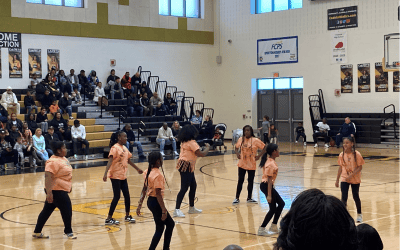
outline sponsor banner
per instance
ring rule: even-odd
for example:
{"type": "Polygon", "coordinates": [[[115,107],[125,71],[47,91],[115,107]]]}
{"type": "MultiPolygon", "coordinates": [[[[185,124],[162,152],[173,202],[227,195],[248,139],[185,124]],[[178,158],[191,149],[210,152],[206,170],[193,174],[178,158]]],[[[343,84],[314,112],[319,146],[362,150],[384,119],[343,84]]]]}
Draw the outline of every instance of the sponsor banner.
{"type": "Polygon", "coordinates": [[[296,36],[294,37],[288,37],[268,39],[261,39],[257,41],[257,65],[270,64],[295,63],[299,62],[298,61],[298,37],[296,36]]]}
{"type": "Polygon", "coordinates": [[[9,78],[22,78],[22,49],[16,48],[9,48],[9,78]]]}
{"type": "Polygon", "coordinates": [[[358,64],[358,92],[361,93],[367,93],[371,92],[370,75],[370,64],[368,63],[364,63],[366,64],[358,64]]]}
{"type": "Polygon", "coordinates": [[[341,64],[343,63],[347,63],[347,33],[348,32],[345,31],[341,32],[332,32],[331,34],[332,38],[331,40],[332,58],[331,56],[332,61],[330,61],[334,64],[337,63],[341,64]]]}
{"type": "Polygon", "coordinates": [[[42,77],[42,72],[41,53],[41,49],[28,49],[29,59],[29,78],[33,78],[33,75],[37,75],[35,76],[39,79],[43,78],[42,77]]]}
{"type": "Polygon", "coordinates": [[[328,9],[328,30],[334,30],[341,29],[354,28],[358,27],[358,10],[357,6],[352,6],[350,7],[338,8],[332,9],[328,9]]]}
{"type": "Polygon", "coordinates": [[[52,49],[48,49],[47,52],[47,60],[48,70],[49,74],[51,70],[53,67],[58,73],[60,66],[60,50],[52,49]]]}
{"type": "Polygon", "coordinates": [[[353,91],[353,65],[341,65],[341,93],[352,93],[353,91]]]}
{"type": "MultiPolygon", "coordinates": [[[[399,76],[400,71],[394,71],[393,74],[393,92],[400,92],[399,76]]],[[[398,64],[400,62],[394,62],[398,64]]]]}
{"type": "Polygon", "coordinates": [[[375,92],[388,92],[388,72],[385,72],[383,71],[382,62],[377,62],[379,63],[375,63],[375,92]]]}
{"type": "Polygon", "coordinates": [[[22,48],[21,39],[21,33],[4,32],[0,32],[0,48],[22,48]]]}

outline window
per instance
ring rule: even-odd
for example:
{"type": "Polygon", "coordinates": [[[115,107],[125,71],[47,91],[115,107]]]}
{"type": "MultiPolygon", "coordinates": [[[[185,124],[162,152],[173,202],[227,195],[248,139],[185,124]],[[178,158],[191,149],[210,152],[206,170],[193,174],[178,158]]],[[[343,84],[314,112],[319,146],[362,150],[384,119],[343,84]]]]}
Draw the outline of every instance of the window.
{"type": "Polygon", "coordinates": [[[182,17],[195,18],[199,18],[201,17],[200,12],[200,0],[159,0],[159,15],[173,16],[182,17]]]}
{"type": "Polygon", "coordinates": [[[257,79],[258,89],[259,90],[263,90],[282,89],[302,89],[303,87],[303,78],[301,77],[294,77],[292,78],[271,78],[257,79]]]}
{"type": "Polygon", "coordinates": [[[26,0],[27,3],[31,3],[44,4],[60,6],[73,7],[83,8],[83,1],[85,0],[26,0]]]}
{"type": "Polygon", "coordinates": [[[256,10],[256,14],[286,10],[293,9],[302,8],[303,3],[303,0],[252,0],[256,2],[255,3],[256,10]]]}

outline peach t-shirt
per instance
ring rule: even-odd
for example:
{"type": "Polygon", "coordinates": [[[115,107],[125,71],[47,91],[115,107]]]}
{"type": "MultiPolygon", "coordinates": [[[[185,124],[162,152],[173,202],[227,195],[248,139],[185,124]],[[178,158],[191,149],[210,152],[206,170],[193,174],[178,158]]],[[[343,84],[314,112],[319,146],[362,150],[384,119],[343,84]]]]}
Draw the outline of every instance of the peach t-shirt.
{"type": "Polygon", "coordinates": [[[57,105],[51,105],[49,108],[50,113],[54,113],[58,111],[59,110],[59,106],[57,105]]]}
{"type": "MultiPolygon", "coordinates": [[[[179,160],[190,162],[191,166],[191,172],[193,172],[195,168],[195,164],[197,159],[195,152],[200,149],[200,147],[195,140],[190,140],[192,141],[184,142],[181,144],[181,148],[179,160]]],[[[176,167],[179,168],[179,166],[176,167]]]]}
{"type": "MultiPolygon", "coordinates": [[[[164,198],[165,182],[164,178],[159,169],[160,168],[153,168],[150,173],[148,177],[148,188],[147,195],[152,197],[156,197],[156,190],[157,188],[161,189],[162,198],[163,196],[164,198]]],[[[148,170],[146,170],[143,172],[143,176],[146,182],[146,178],[148,170]]]]}
{"type": "Polygon", "coordinates": [[[238,163],[238,167],[242,168],[246,170],[256,170],[256,162],[255,158],[257,154],[257,150],[260,149],[262,150],[265,146],[265,145],[262,141],[257,138],[252,137],[248,139],[244,137],[242,137],[240,137],[236,144],[236,148],[239,148],[241,151],[241,158],[238,163]],[[243,138],[244,138],[243,145],[242,142],[243,138]]]}
{"type": "Polygon", "coordinates": [[[275,160],[269,157],[264,165],[263,169],[262,182],[268,182],[268,177],[272,177],[272,183],[274,184],[278,174],[278,168],[277,164],[275,160]]]}
{"type": "Polygon", "coordinates": [[[351,184],[360,184],[361,182],[361,171],[359,172],[355,175],[348,181],[346,181],[346,178],[355,170],[357,166],[361,166],[365,164],[365,162],[361,154],[357,151],[355,151],[356,153],[357,165],[354,158],[354,153],[345,153],[344,156],[344,161],[343,158],[343,152],[339,155],[338,162],[338,163],[342,168],[341,178],[341,182],[347,182],[351,184]]]}
{"type": "Polygon", "coordinates": [[[126,146],[116,143],[111,149],[109,155],[109,159],[112,155],[113,159],[113,160],[108,173],[108,177],[112,179],[126,180],[126,176],[128,164],[128,160],[132,157],[132,155],[126,147],[126,146]]]}
{"type": "Polygon", "coordinates": [[[59,190],[69,192],[71,191],[72,185],[71,181],[72,179],[72,168],[69,162],[65,157],[61,157],[54,155],[49,158],[51,159],[46,161],[45,166],[45,171],[52,173],[54,175],[53,184],[52,190],[59,190]]]}

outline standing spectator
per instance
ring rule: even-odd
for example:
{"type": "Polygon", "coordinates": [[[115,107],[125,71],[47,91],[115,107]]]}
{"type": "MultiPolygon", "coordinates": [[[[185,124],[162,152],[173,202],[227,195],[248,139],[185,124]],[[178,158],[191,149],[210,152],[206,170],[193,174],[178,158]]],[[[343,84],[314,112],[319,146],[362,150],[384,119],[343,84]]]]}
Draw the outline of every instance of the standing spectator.
{"type": "Polygon", "coordinates": [[[8,113],[6,109],[7,108],[4,108],[1,104],[0,106],[0,122],[5,123],[7,122],[8,118],[8,113]]]}
{"type": "Polygon", "coordinates": [[[172,131],[168,126],[167,123],[164,122],[162,127],[159,130],[158,135],[156,141],[160,146],[160,152],[162,156],[165,156],[164,151],[165,144],[166,145],[172,145],[174,153],[177,157],[179,155],[177,151],[176,150],[176,142],[173,136],[172,131]]]}
{"type": "MultiPolygon", "coordinates": [[[[136,111],[139,117],[143,117],[143,113],[144,109],[143,108],[140,104],[140,100],[141,99],[137,98],[137,94],[135,92],[131,92],[130,96],[128,96],[127,103],[127,108],[128,116],[130,116],[132,117],[134,113],[134,111],[136,111]]],[[[129,138],[129,135],[128,136],[129,138]]]]}
{"type": "Polygon", "coordinates": [[[1,104],[5,109],[14,111],[13,112],[13,113],[20,114],[20,105],[15,94],[12,92],[12,88],[9,86],[8,88],[7,86],[6,93],[5,91],[2,95],[1,101],[1,104]]]}
{"type": "Polygon", "coordinates": [[[79,82],[78,76],[74,74],[75,72],[73,68],[72,70],[71,68],[70,73],[67,77],[68,80],[71,85],[71,87],[72,89],[77,88],[79,92],[81,90],[81,86],[79,82]]]}
{"type": "Polygon", "coordinates": [[[33,114],[29,114],[28,119],[28,121],[26,122],[30,131],[31,131],[33,135],[35,132],[38,127],[38,126],[35,120],[35,115],[33,114]]]}
{"type": "Polygon", "coordinates": [[[7,132],[4,130],[0,130],[0,156],[1,154],[0,161],[0,170],[4,170],[4,164],[13,162],[15,167],[17,165],[18,161],[18,155],[16,150],[13,150],[12,141],[9,136],[7,132]]]}
{"type": "Polygon", "coordinates": [[[37,76],[35,73],[32,77],[31,82],[30,80],[30,85],[28,86],[28,90],[31,91],[32,95],[35,95],[37,85],[39,84],[39,80],[37,80],[37,76]]]}
{"type": "Polygon", "coordinates": [[[328,134],[330,129],[330,127],[327,123],[327,119],[323,117],[322,122],[318,122],[318,124],[316,125],[318,128],[319,129],[315,131],[313,135],[313,139],[315,144],[314,147],[318,147],[317,138],[321,136],[323,136],[324,137],[325,145],[326,148],[329,148],[329,138],[328,134]]]}
{"type": "Polygon", "coordinates": [[[130,124],[126,124],[123,130],[121,130],[127,134],[127,140],[126,147],[130,150],[128,151],[133,152],[133,147],[137,147],[139,158],[146,158],[143,153],[143,151],[142,146],[140,141],[135,141],[135,135],[132,129],[130,124]]]}
{"type": "Polygon", "coordinates": [[[269,140],[270,126],[269,118],[266,114],[263,118],[262,127],[258,129],[261,131],[261,135],[263,136],[263,140],[264,144],[269,143],[269,140]]]}
{"type": "Polygon", "coordinates": [[[143,108],[144,112],[144,116],[147,116],[148,113],[150,113],[149,115],[151,116],[153,112],[153,107],[154,106],[150,105],[149,97],[148,99],[147,93],[144,93],[142,97],[141,99],[140,97],[140,104],[143,108]]]}
{"type": "Polygon", "coordinates": [[[201,111],[200,110],[196,110],[195,113],[195,115],[193,115],[190,121],[191,123],[191,125],[193,125],[198,129],[199,129],[202,122],[202,121],[201,111]]]}
{"type": "Polygon", "coordinates": [[[53,119],[54,117],[57,112],[61,112],[61,111],[58,105],[56,100],[53,100],[52,104],[49,108],[49,112],[53,115],[53,119]]]}
{"type": "Polygon", "coordinates": [[[38,113],[36,118],[36,122],[41,128],[44,133],[46,133],[48,129],[48,119],[46,111],[47,111],[45,107],[42,107],[41,110],[42,111],[38,113]]]}
{"type": "Polygon", "coordinates": [[[93,99],[93,101],[97,102],[98,106],[108,106],[108,101],[103,88],[102,89],[102,84],[103,83],[99,82],[95,90],[95,95],[93,99]]]}
{"type": "Polygon", "coordinates": [[[62,93],[67,92],[69,96],[72,92],[72,87],[70,81],[69,83],[69,78],[65,75],[64,70],[60,70],[58,76],[58,80],[60,89],[60,93],[62,93]]]}
{"type": "Polygon", "coordinates": [[[60,140],[68,140],[68,136],[69,137],[67,133],[68,127],[67,123],[62,117],[61,113],[59,112],[58,111],[55,115],[55,117],[50,121],[49,125],[54,127],[55,132],[58,136],[60,140]]]}
{"type": "Polygon", "coordinates": [[[115,98],[115,94],[116,92],[120,93],[121,98],[125,97],[124,96],[124,93],[121,84],[121,79],[118,77],[117,76],[115,81],[109,81],[107,84],[106,89],[110,89],[110,91],[111,99],[114,100],[115,98]]]}
{"type": "Polygon", "coordinates": [[[167,108],[169,112],[169,114],[173,115],[177,113],[177,105],[175,100],[171,97],[171,93],[167,93],[167,95],[164,99],[164,104],[167,108]]]}
{"type": "Polygon", "coordinates": [[[96,71],[92,70],[89,75],[87,79],[88,79],[88,83],[89,83],[92,89],[96,89],[95,88],[97,84],[98,82],[99,84],[99,79],[98,79],[96,71]]]}
{"type": "Polygon", "coordinates": [[[16,125],[18,129],[18,130],[22,130],[22,125],[23,125],[21,120],[17,118],[17,115],[13,113],[12,115],[11,113],[11,118],[12,119],[8,120],[7,124],[7,128],[10,132],[12,128],[12,125],[16,125]]]}
{"type": "Polygon", "coordinates": [[[46,150],[45,140],[43,136],[42,137],[42,132],[40,128],[38,128],[35,132],[35,136],[34,134],[32,138],[33,140],[33,144],[36,150],[36,154],[43,160],[46,161],[49,159],[48,154],[46,150]]]}
{"type": "Polygon", "coordinates": [[[345,122],[340,129],[339,132],[336,137],[336,142],[337,148],[340,148],[340,143],[341,143],[343,138],[346,137],[354,137],[354,135],[356,132],[356,128],[354,123],[352,122],[351,121],[349,117],[345,117],[345,122]]]}
{"type": "Polygon", "coordinates": [[[304,123],[300,122],[299,121],[298,126],[295,131],[297,135],[296,136],[295,143],[298,143],[298,141],[300,137],[300,136],[304,138],[304,146],[307,146],[307,144],[305,132],[303,125],[303,124],[304,123]]]}
{"type": "Polygon", "coordinates": [[[62,114],[67,113],[68,113],[70,119],[73,119],[72,114],[72,101],[69,97],[68,92],[65,92],[63,98],[60,99],[59,104],[60,109],[62,114]]]}
{"type": "Polygon", "coordinates": [[[86,138],[86,134],[85,127],[82,125],[81,125],[79,120],[75,120],[74,122],[74,126],[72,126],[71,131],[72,141],[74,154],[74,158],[77,159],[78,147],[77,149],[78,144],[84,144],[85,146],[85,155],[84,159],[87,160],[88,160],[89,148],[89,142],[84,138],[86,138]]]}
{"type": "Polygon", "coordinates": [[[111,81],[115,82],[118,77],[115,75],[115,71],[116,70],[112,69],[109,76],[108,77],[106,83],[106,85],[111,81]]]}
{"type": "Polygon", "coordinates": [[[76,104],[81,104],[82,102],[82,100],[80,92],[79,92],[77,87],[74,87],[74,91],[73,89],[74,92],[72,94],[72,100],[75,101],[76,104]]]}
{"type": "Polygon", "coordinates": [[[162,99],[159,97],[157,92],[154,92],[152,97],[150,99],[150,104],[153,108],[153,116],[157,114],[158,111],[164,111],[168,114],[170,114],[163,103],[162,99]]]}
{"type": "Polygon", "coordinates": [[[277,137],[278,139],[279,132],[277,128],[276,129],[274,124],[271,124],[270,127],[270,133],[269,135],[270,143],[277,144],[277,137]]]}
{"type": "Polygon", "coordinates": [[[131,83],[133,91],[133,92],[138,93],[139,88],[140,90],[141,84],[141,80],[140,73],[138,72],[136,72],[134,76],[131,79],[131,83]]]}
{"type": "Polygon", "coordinates": [[[56,141],[60,141],[59,137],[54,132],[54,127],[50,126],[48,129],[48,133],[43,137],[45,138],[46,150],[51,158],[54,153],[51,148],[52,142],[56,141]]]}
{"type": "Polygon", "coordinates": [[[27,114],[30,114],[33,108],[35,111],[35,115],[38,111],[38,107],[36,105],[35,101],[33,99],[32,95],[30,91],[28,91],[26,96],[24,98],[24,105],[27,110],[27,114]]]}
{"type": "Polygon", "coordinates": [[[44,95],[41,101],[42,108],[43,107],[47,109],[52,105],[53,101],[55,101],[55,97],[52,95],[51,95],[49,90],[47,88],[44,93],[44,95]]]}

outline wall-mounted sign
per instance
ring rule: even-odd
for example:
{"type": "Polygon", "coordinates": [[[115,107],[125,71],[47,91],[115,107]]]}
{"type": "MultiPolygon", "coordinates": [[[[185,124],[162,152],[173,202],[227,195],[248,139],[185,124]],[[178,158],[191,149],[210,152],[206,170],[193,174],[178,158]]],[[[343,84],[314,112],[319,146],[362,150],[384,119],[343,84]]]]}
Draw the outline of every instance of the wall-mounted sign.
{"type": "Polygon", "coordinates": [[[9,48],[9,78],[22,78],[22,49],[14,48],[9,48]]]}
{"type": "Polygon", "coordinates": [[[47,52],[47,58],[48,72],[49,74],[52,68],[53,68],[58,72],[60,68],[60,50],[54,49],[48,49],[47,52]]]}
{"type": "Polygon", "coordinates": [[[22,47],[21,40],[21,33],[4,32],[0,32],[0,48],[20,48],[22,47]]]}
{"type": "Polygon", "coordinates": [[[268,39],[263,39],[257,40],[257,65],[270,64],[295,63],[299,62],[298,61],[298,39],[297,35],[292,37],[287,37],[268,39]]]}
{"type": "Polygon", "coordinates": [[[341,93],[352,93],[353,91],[353,65],[341,65],[341,93]]]}
{"type": "Polygon", "coordinates": [[[334,32],[330,35],[332,36],[331,43],[331,49],[332,53],[331,62],[333,63],[337,63],[341,64],[343,63],[347,63],[347,33],[348,32],[345,31],[341,32],[334,32]]]}
{"type": "Polygon", "coordinates": [[[328,9],[328,30],[334,30],[341,29],[354,28],[358,27],[358,17],[357,6],[352,6],[350,7],[339,8],[333,9],[328,9]]]}
{"type": "Polygon", "coordinates": [[[370,65],[369,63],[364,63],[366,64],[358,64],[358,92],[361,93],[367,93],[371,92],[370,65]]]}

